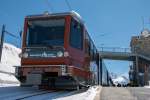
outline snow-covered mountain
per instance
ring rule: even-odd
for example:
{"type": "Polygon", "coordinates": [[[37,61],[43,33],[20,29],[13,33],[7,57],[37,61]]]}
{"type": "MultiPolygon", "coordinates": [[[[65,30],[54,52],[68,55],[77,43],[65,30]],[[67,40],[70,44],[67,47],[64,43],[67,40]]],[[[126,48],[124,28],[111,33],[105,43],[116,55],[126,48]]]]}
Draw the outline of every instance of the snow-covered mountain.
{"type": "Polygon", "coordinates": [[[121,85],[126,85],[130,82],[129,81],[127,77],[122,75],[118,75],[114,73],[111,72],[110,75],[114,84],[116,85],[120,84],[121,85]]]}
{"type": "Polygon", "coordinates": [[[21,51],[22,50],[18,48],[13,45],[8,43],[4,43],[2,52],[2,56],[0,66],[0,84],[4,84],[7,83],[5,84],[19,83],[19,82],[15,77],[13,74],[15,73],[15,67],[13,66],[18,66],[20,65],[20,61],[19,54],[21,51]]]}
{"type": "Polygon", "coordinates": [[[118,75],[112,72],[111,71],[110,75],[112,79],[116,79],[118,76],[118,75]]]}
{"type": "Polygon", "coordinates": [[[113,79],[113,83],[116,85],[120,84],[121,85],[126,85],[130,82],[129,81],[126,77],[122,76],[119,76],[115,79],[113,79]]]}

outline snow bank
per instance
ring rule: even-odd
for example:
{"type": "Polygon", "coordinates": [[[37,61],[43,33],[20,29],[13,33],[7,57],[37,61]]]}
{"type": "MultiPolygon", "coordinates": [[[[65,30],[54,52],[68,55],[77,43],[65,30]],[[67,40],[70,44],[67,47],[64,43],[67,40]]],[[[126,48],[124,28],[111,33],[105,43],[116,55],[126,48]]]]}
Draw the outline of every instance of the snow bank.
{"type": "Polygon", "coordinates": [[[6,84],[8,83],[0,83],[0,87],[9,87],[20,86],[20,84],[16,83],[6,84]]]}
{"type": "Polygon", "coordinates": [[[19,54],[21,53],[21,49],[18,48],[10,44],[6,43],[4,43],[3,48],[1,61],[0,66],[0,86],[4,86],[6,83],[6,86],[13,84],[19,84],[19,82],[15,77],[13,74],[15,73],[15,67],[13,66],[20,66],[20,61],[19,54]]]}
{"type": "Polygon", "coordinates": [[[150,88],[150,86],[143,86],[146,88],[150,88]]]}
{"type": "Polygon", "coordinates": [[[0,83],[18,83],[18,81],[15,76],[10,74],[0,73],[0,83]]]}
{"type": "Polygon", "coordinates": [[[18,48],[10,44],[6,43],[4,43],[2,54],[2,59],[1,64],[9,66],[13,67],[11,66],[16,66],[20,65],[20,62],[19,53],[21,53],[21,49],[18,48]]]}
{"type": "MultiPolygon", "coordinates": [[[[86,91],[85,100],[93,100],[96,95],[98,87],[91,87],[87,92],[86,91]]],[[[83,100],[83,99],[82,98],[82,100],[83,100]]]]}
{"type": "Polygon", "coordinates": [[[95,86],[91,87],[85,92],[80,93],[72,95],[71,94],[67,96],[59,97],[61,98],[53,99],[54,100],[94,100],[94,96],[95,97],[97,92],[98,86],[95,86]]]}

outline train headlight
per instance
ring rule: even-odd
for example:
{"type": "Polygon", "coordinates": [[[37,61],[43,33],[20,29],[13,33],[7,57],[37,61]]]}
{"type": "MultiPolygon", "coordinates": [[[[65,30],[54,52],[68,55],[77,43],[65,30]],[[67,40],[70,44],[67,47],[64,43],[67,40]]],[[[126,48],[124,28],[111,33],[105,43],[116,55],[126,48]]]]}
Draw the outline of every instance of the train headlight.
{"type": "Polygon", "coordinates": [[[63,56],[63,52],[62,51],[58,51],[57,53],[57,57],[62,57],[63,56]]]}
{"type": "Polygon", "coordinates": [[[66,51],[65,53],[64,51],[64,57],[68,57],[69,55],[70,54],[66,51]]]}
{"type": "Polygon", "coordinates": [[[27,58],[29,56],[28,53],[23,53],[22,56],[23,58],[27,58]]]}

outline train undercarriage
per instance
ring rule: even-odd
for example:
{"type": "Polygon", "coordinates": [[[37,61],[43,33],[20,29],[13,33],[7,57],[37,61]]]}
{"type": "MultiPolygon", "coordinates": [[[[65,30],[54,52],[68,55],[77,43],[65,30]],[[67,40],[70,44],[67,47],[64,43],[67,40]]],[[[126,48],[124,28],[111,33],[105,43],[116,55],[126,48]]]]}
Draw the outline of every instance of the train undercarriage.
{"type": "Polygon", "coordinates": [[[33,85],[39,86],[40,89],[79,89],[83,87],[88,87],[92,82],[90,77],[91,77],[89,72],[86,72],[80,69],[73,67],[68,67],[63,65],[61,66],[49,66],[45,67],[41,66],[42,67],[19,67],[18,72],[19,73],[17,77],[20,81],[21,82],[21,86],[35,86],[33,85]]]}

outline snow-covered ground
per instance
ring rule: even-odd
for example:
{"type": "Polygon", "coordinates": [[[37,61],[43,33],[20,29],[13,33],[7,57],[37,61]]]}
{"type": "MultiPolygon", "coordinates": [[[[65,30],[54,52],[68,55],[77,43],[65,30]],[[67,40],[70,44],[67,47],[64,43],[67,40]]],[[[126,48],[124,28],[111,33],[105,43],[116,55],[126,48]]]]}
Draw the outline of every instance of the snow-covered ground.
{"type": "Polygon", "coordinates": [[[9,87],[20,86],[20,84],[18,83],[0,83],[0,87],[9,87]]]}
{"type": "Polygon", "coordinates": [[[2,52],[2,56],[0,66],[0,86],[12,86],[16,85],[15,86],[19,84],[19,82],[15,77],[13,74],[15,74],[15,67],[13,66],[18,66],[20,65],[20,61],[19,54],[21,51],[20,49],[8,43],[4,43],[2,52]]]}
{"type": "Polygon", "coordinates": [[[63,97],[58,97],[55,99],[53,100],[94,100],[94,98],[96,95],[98,88],[98,86],[95,86],[91,87],[85,92],[72,95],[71,94],[67,96],[64,95],[63,97]]]}
{"type": "Polygon", "coordinates": [[[146,88],[150,88],[150,86],[143,86],[146,88]]]}
{"type": "Polygon", "coordinates": [[[0,100],[14,100],[22,98],[24,98],[24,100],[94,100],[95,95],[96,96],[98,88],[98,86],[94,86],[90,88],[86,91],[58,91],[44,91],[40,90],[36,87],[19,87],[15,86],[17,87],[0,87],[0,100]]]}

